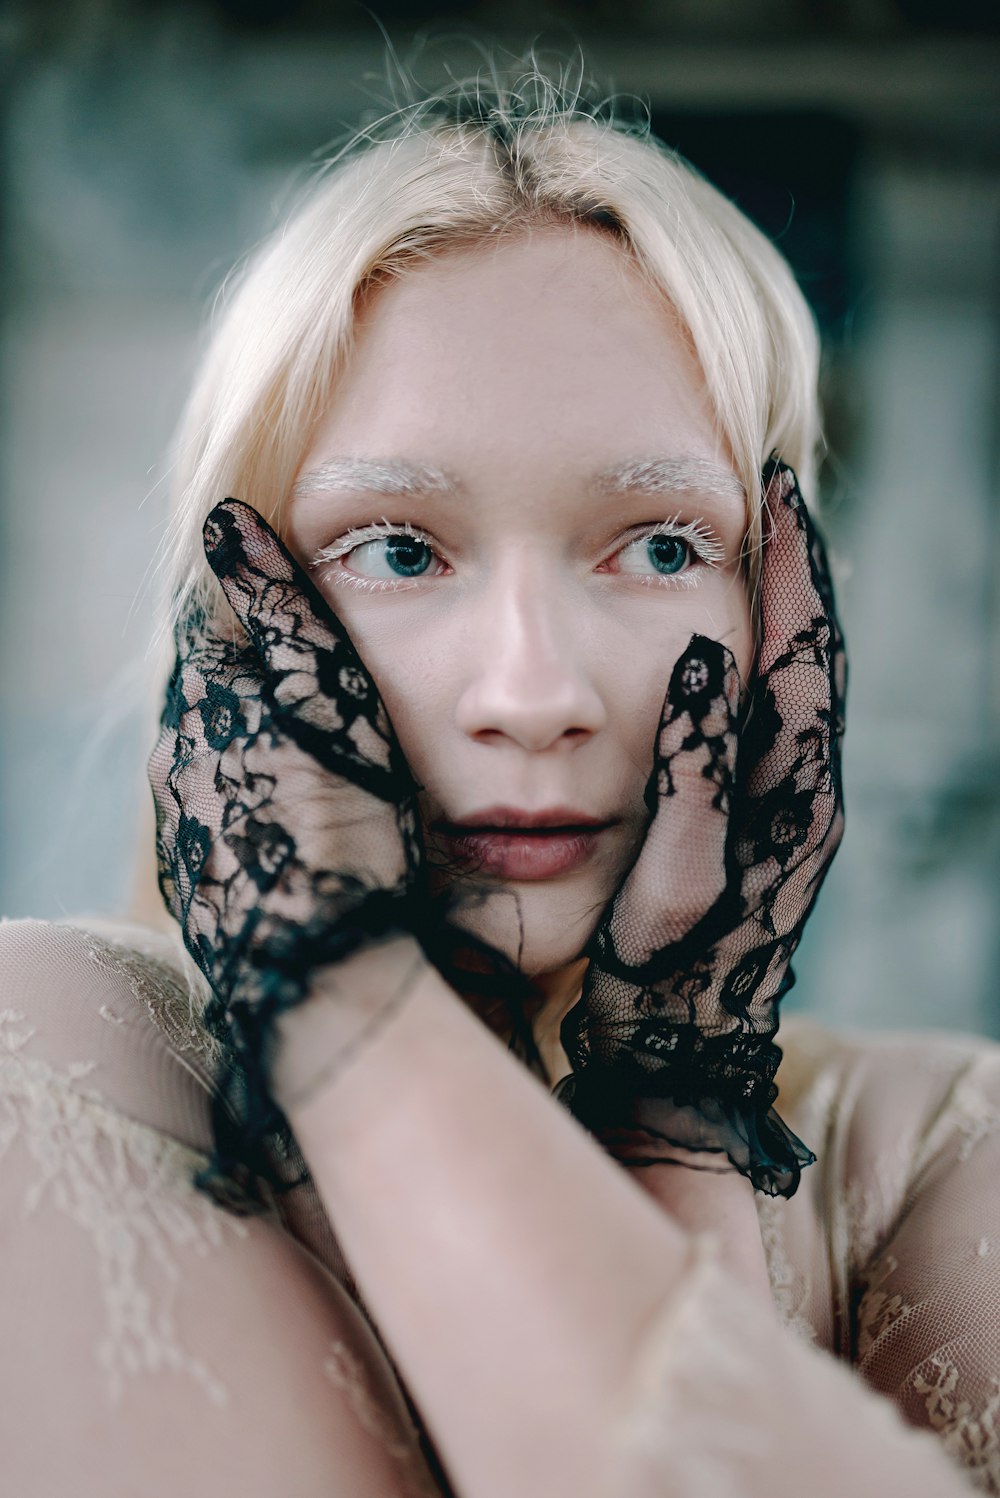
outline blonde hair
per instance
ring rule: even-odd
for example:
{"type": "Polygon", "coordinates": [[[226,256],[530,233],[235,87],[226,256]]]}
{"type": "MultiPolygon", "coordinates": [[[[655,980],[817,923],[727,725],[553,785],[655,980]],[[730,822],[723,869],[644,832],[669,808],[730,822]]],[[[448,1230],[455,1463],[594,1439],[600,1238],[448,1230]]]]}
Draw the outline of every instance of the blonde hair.
{"type": "Polygon", "coordinates": [[[813,491],[820,428],[817,389],[819,345],[814,321],[789,267],[765,235],[679,155],[654,138],[647,121],[628,122],[579,78],[553,77],[531,52],[505,75],[497,68],[398,109],[356,132],[322,168],[285,225],[258,250],[224,289],[221,316],[204,358],[179,430],[172,511],[161,568],[165,587],[156,641],[165,678],[175,620],[195,600],[215,614],[222,596],[203,554],[201,531],[207,512],[226,495],[249,499],[281,535],[288,495],[313,430],[351,354],[356,310],[365,294],[440,254],[562,223],[612,235],[652,287],[673,306],[700,362],[721,432],[728,443],[748,499],[747,551],[752,578],[761,535],[760,469],[772,450],[795,469],[807,499],[813,491]]]}

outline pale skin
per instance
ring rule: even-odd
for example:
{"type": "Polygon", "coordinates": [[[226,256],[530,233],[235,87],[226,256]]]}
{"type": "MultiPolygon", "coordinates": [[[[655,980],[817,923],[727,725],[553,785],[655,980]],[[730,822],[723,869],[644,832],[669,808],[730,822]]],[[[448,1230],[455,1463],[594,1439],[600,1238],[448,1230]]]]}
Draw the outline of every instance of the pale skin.
{"type": "MultiPolygon", "coordinates": [[[[499,804],[534,810],[566,805],[610,821],[591,859],[568,874],[516,883],[525,964],[546,996],[533,1029],[553,1081],[570,1070],[557,1032],[583,981],[578,952],[634,856],[644,828],[643,792],[669,670],[695,630],[726,642],[746,679],[753,637],[739,557],[747,509],[694,359],[668,308],[644,285],[615,244],[592,232],[554,228],[492,248],[446,255],[377,293],[362,313],[352,360],[301,464],[285,537],[347,626],[386,703],[403,750],[421,786],[424,828],[499,804]],[[350,491],[322,479],[342,459],[405,459],[455,477],[459,496],[350,491]],[[592,493],[591,477],[626,460],[670,459],[670,492],[592,493]],[[363,529],[384,519],[422,536],[434,559],[418,577],[395,575],[383,537],[363,529]],[[667,520],[693,538],[682,572],[663,576],[650,562],[644,536],[667,520]]],[[[752,1190],[745,1177],[660,1166],[630,1172],[608,1156],[491,1032],[406,940],[355,959],[309,1004],[286,1015],[278,1091],[345,1251],[459,1491],[467,1495],[600,1494],[611,1419],[652,1315],[669,1301],[691,1257],[693,1232],[717,1233],[723,1261],[755,1297],[772,1304],[752,1190]],[[334,1050],[343,994],[377,993],[406,981],[409,997],[342,1073],[317,1083],[325,1043],[334,1050]]],[[[476,927],[501,949],[516,949],[515,902],[498,890],[476,927]]]]}

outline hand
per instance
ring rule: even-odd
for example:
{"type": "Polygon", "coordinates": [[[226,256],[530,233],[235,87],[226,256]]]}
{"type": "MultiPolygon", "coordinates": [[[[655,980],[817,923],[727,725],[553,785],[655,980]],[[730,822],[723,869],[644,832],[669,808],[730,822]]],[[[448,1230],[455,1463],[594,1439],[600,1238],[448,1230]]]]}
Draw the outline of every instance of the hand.
{"type": "Polygon", "coordinates": [[[234,1059],[220,1080],[222,1098],[215,1108],[216,1155],[206,1183],[246,1179],[247,1167],[282,1190],[262,1141],[284,1124],[270,1092],[278,1016],[304,1001],[349,954],[418,925],[422,851],[415,805],[416,788],[377,690],[342,625],[274,533],[251,506],[230,499],[214,508],[204,527],[205,553],[250,643],[229,642],[194,608],[176,630],[177,657],[148,771],[157,813],[157,847],[160,890],[214,996],[203,1017],[234,1059]]]}
{"type": "Polygon", "coordinates": [[[844,829],[841,763],[846,664],[824,549],[789,468],[772,460],[761,478],[771,525],[763,560],[761,646],[741,725],[739,680],[733,656],[717,641],[694,635],[674,668],[661,717],[654,768],[645,793],[652,819],[639,855],[587,948],[590,962],[581,999],[562,1022],[561,1041],[574,1070],[553,1094],[603,1140],[626,1139],[626,1164],[697,1164],[698,1156],[721,1155],[767,1194],[793,1196],[803,1168],[816,1158],[774,1112],[778,1002],[795,981],[789,964],[844,829]]]}
{"type": "Polygon", "coordinates": [[[195,606],[176,631],[177,657],[148,771],[156,809],[159,887],[190,952],[214,991],[202,1019],[227,1049],[213,1106],[216,1155],[197,1183],[240,1211],[268,1205],[258,1183],[284,1192],[307,1177],[286,1113],[320,1081],[325,1082],[407,995],[428,961],[469,1000],[506,1007],[512,1032],[510,1049],[545,1076],[524,1011],[536,998],[532,985],[495,948],[467,933],[457,914],[483,896],[472,881],[435,899],[430,896],[415,801],[417,790],[374,682],[339,619],[261,516],[241,501],[228,500],[214,509],[204,527],[205,553],[248,640],[243,646],[226,639],[195,606]],[[281,1155],[300,1173],[291,1180],[281,1155]]]}

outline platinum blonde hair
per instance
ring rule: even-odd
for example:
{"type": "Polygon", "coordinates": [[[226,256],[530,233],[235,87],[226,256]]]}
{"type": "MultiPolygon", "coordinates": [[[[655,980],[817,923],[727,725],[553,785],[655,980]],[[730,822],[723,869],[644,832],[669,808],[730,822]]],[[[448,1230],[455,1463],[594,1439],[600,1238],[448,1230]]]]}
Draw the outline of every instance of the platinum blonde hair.
{"type": "Polygon", "coordinates": [[[282,535],[290,491],[315,427],[352,352],[356,311],[365,295],[437,256],[556,225],[585,226],[614,238],[651,287],[673,307],[699,360],[721,432],[727,440],[748,500],[746,554],[752,583],[761,539],[760,469],[772,450],[796,470],[806,499],[812,497],[820,432],[817,391],[819,344],[814,320],[787,263],[765,235],[679,155],[655,139],[647,122],[630,122],[581,84],[546,71],[532,52],[505,76],[496,68],[394,111],[357,131],[321,168],[286,223],[253,254],[223,289],[215,325],[178,432],[171,517],[160,567],[165,585],[155,642],[165,680],[176,618],[196,601],[215,614],[223,596],[203,554],[202,523],[213,506],[227,495],[247,499],[282,535]]]}
{"type": "Polygon", "coordinates": [[[287,223],[253,255],[226,288],[220,318],[198,373],[179,432],[167,566],[172,624],[179,608],[197,594],[207,602],[217,586],[202,552],[201,526],[210,509],[227,494],[250,500],[280,533],[295,472],[353,348],[355,310],[366,293],[437,255],[560,223],[588,226],[612,236],[680,317],[704,372],[708,392],[750,502],[750,550],[759,538],[759,474],[773,449],[796,470],[806,498],[812,494],[819,427],[817,388],[819,345],[813,318],[786,262],[768,239],[724,196],[642,125],[628,124],[533,64],[511,80],[461,82],[357,132],[322,169],[287,223]]]}

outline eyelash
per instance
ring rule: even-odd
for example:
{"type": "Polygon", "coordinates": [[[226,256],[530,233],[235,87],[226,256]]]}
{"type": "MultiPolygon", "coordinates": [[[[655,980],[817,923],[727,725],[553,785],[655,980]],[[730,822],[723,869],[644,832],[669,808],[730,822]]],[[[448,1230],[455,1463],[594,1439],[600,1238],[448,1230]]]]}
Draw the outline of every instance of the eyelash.
{"type": "MultiPolygon", "coordinates": [[[[716,567],[725,559],[725,550],[719,539],[703,520],[681,522],[679,515],[640,530],[621,544],[612,555],[616,556],[629,547],[657,535],[669,535],[685,541],[701,565],[716,567]]],[[[390,522],[383,516],[379,521],[360,527],[352,527],[335,542],[317,552],[309,565],[311,570],[341,560],[357,548],[373,541],[403,535],[424,543],[438,556],[433,540],[428,534],[408,522],[390,522]]],[[[421,578],[391,580],[366,577],[330,566],[324,577],[338,584],[359,587],[368,591],[395,591],[419,582],[421,578]]],[[[632,574],[637,582],[659,586],[691,588],[697,586],[697,579],[687,570],[681,573],[644,576],[632,574]]]]}

